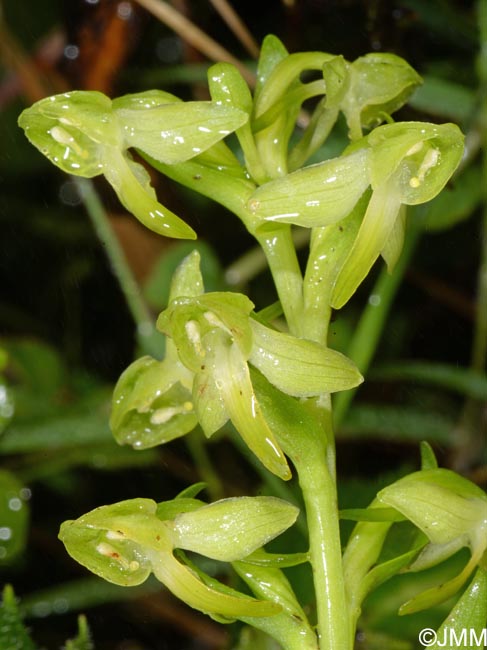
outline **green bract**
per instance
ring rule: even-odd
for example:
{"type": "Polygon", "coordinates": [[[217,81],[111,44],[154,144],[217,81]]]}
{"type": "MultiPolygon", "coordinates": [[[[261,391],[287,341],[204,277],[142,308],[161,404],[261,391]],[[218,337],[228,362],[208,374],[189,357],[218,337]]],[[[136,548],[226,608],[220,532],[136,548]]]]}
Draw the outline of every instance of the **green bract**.
{"type": "MultiPolygon", "coordinates": [[[[191,431],[198,424],[192,402],[193,373],[180,362],[173,340],[166,340],[165,359],[161,362],[146,356],[131,364],[120,377],[114,390],[110,425],[115,438],[121,444],[130,444],[137,449],[143,449],[167,442],[191,431]]],[[[169,297],[170,301],[181,294],[189,296],[197,295],[203,291],[203,282],[199,265],[200,258],[198,251],[193,251],[179,266],[173,276],[169,297]]]]}
{"type": "Polygon", "coordinates": [[[487,548],[487,495],[474,484],[451,471],[444,469],[421,470],[407,476],[378,493],[379,501],[396,509],[415,524],[430,539],[430,544],[426,546],[410,566],[410,570],[420,570],[437,564],[463,547],[469,547],[471,551],[471,558],[461,573],[448,582],[428,590],[415,597],[401,608],[401,613],[411,613],[447,599],[458,591],[481,560],[487,548]]]}
{"type": "Polygon", "coordinates": [[[153,91],[126,96],[113,102],[101,93],[93,91],[73,91],[41,100],[20,114],[19,123],[32,143],[57,166],[68,173],[87,178],[103,174],[115,190],[122,204],[150,229],[169,237],[194,238],[194,232],[178,217],[157,201],[148,174],[142,166],[131,159],[126,150],[135,146],[158,160],[172,164],[192,158],[212,146],[246,121],[247,115],[237,109],[208,102],[183,102],[168,93],[153,91]]]}
{"type": "MultiPolygon", "coordinates": [[[[174,548],[186,548],[220,560],[242,559],[293,524],[297,515],[297,508],[281,500],[270,497],[228,499],[187,512],[181,512],[172,520],[157,518],[157,503],[149,499],[134,499],[98,508],[74,521],[67,521],[62,524],[59,536],[71,556],[96,574],[113,583],[125,586],[140,585],[151,572],[170,590],[189,605],[201,611],[227,617],[268,616],[278,613],[282,607],[273,603],[254,599],[224,587],[220,590],[214,580],[210,587],[187,566],[173,555],[174,548]]],[[[178,499],[173,502],[177,511],[178,499]]]]}

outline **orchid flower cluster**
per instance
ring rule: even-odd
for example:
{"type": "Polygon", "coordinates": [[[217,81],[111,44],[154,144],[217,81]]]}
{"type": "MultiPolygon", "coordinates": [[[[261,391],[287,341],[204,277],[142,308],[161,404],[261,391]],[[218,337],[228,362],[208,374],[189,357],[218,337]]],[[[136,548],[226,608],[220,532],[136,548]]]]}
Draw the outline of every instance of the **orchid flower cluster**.
{"type": "Polygon", "coordinates": [[[163,444],[199,428],[207,438],[232,425],[249,449],[268,471],[285,481],[296,471],[305,504],[310,550],[276,556],[262,547],[295,523],[298,508],[275,497],[238,497],[207,504],[196,498],[202,485],[190,487],[173,501],[157,504],[149,499],[135,499],[99,508],[62,526],[60,536],[71,556],[97,574],[119,585],[141,584],[151,572],[172,592],[191,606],[225,622],[238,618],[275,638],[285,650],[351,650],[362,603],[370,590],[397,573],[435,565],[465,546],[472,556],[459,576],[412,599],[400,613],[426,608],[455,594],[478,566],[475,581],[486,581],[487,496],[469,481],[438,467],[425,445],[422,469],[383,489],[368,508],[341,514],[358,522],[342,555],[338,518],[331,394],[358,386],[363,379],[354,362],[326,345],[331,311],[345,306],[381,255],[391,272],[401,253],[406,225],[406,206],[421,204],[435,197],[450,179],[463,154],[463,136],[456,125],[392,121],[391,113],[399,109],[422,80],[406,62],[393,54],[369,54],[350,62],[339,56],[318,52],[289,54],[277,37],[269,36],[263,42],[253,93],[235,66],[221,62],[208,69],[209,101],[184,101],[161,89],[110,99],[98,92],[75,91],[43,99],[22,113],[19,122],[29,140],[62,171],[84,177],[105,176],[123,205],[149,229],[169,237],[194,239],[194,230],[158,201],[145,165],[221,204],[236,215],[263,248],[276,286],[280,319],[275,321],[276,310],[257,312],[248,296],[230,291],[205,292],[197,251],[183,260],[173,278],[167,307],[159,316],[156,327],[167,336],[163,360],[143,356],[128,367],[115,387],[110,425],[117,442],[141,449],[163,444]],[[310,561],[315,584],[316,620],[309,621],[282,568],[310,561]],[[380,558],[390,527],[400,520],[409,520],[419,531],[406,553],[381,563],[380,558]],[[253,596],[230,588],[203,571],[190,553],[231,564],[253,596]],[[310,229],[309,255],[303,274],[292,238],[292,227],[310,229]],[[326,156],[328,136],[346,124],[349,140],[338,157],[326,156]],[[135,161],[134,150],[145,162],[135,161]]]}

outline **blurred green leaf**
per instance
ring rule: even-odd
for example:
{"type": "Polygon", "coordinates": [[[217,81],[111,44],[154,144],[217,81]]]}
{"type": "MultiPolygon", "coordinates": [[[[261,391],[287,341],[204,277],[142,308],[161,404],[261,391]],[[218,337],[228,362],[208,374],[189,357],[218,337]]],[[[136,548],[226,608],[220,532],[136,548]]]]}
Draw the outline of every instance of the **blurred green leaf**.
{"type": "Polygon", "coordinates": [[[384,404],[355,404],[348,414],[338,434],[341,439],[363,438],[372,436],[385,439],[398,441],[420,441],[424,439],[449,445],[451,432],[455,422],[443,414],[426,411],[411,407],[397,407],[384,404]]]}
{"type": "Polygon", "coordinates": [[[428,204],[418,210],[421,227],[428,231],[435,232],[445,230],[454,226],[472,216],[481,203],[483,191],[481,169],[477,166],[471,166],[459,175],[451,185],[447,185],[441,193],[428,204]]]}
{"type": "Polygon", "coordinates": [[[487,400],[487,376],[466,368],[461,368],[447,364],[427,362],[410,362],[406,361],[380,365],[370,372],[367,379],[384,381],[399,380],[416,382],[448,389],[465,396],[481,400],[487,400]]]}
{"type": "Polygon", "coordinates": [[[44,451],[63,448],[71,448],[94,443],[106,442],[111,440],[111,433],[108,424],[108,402],[106,412],[74,413],[53,417],[40,418],[36,421],[24,424],[13,424],[0,440],[0,454],[26,453],[38,451],[44,451]]]}
{"type": "Polygon", "coordinates": [[[29,511],[26,501],[27,497],[23,484],[12,474],[6,471],[0,471],[0,565],[9,563],[24,550],[26,541],[29,511]]]}
{"type": "Polygon", "coordinates": [[[475,96],[473,90],[452,81],[428,75],[423,76],[423,85],[417,88],[409,101],[410,105],[417,110],[430,114],[440,116],[454,121],[459,123],[463,123],[470,118],[473,112],[475,104],[475,96]]]}

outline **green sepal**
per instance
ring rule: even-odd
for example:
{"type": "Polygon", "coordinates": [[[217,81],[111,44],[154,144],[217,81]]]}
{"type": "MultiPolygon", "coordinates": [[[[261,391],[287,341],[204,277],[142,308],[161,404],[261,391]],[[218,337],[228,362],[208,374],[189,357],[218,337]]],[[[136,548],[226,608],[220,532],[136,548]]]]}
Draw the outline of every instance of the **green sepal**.
{"type": "Polygon", "coordinates": [[[399,194],[395,187],[385,184],[372,193],[360,227],[354,241],[342,263],[342,267],[337,275],[331,296],[331,306],[335,309],[340,309],[351,297],[368,274],[372,266],[387,243],[388,237],[392,234],[401,206],[399,194]]]}
{"type": "Polygon", "coordinates": [[[216,103],[222,105],[226,104],[239,109],[249,115],[252,110],[253,102],[249,87],[236,66],[225,62],[221,62],[210,67],[208,71],[208,80],[209,88],[212,100],[216,103]]]}
{"type": "Polygon", "coordinates": [[[451,177],[462,157],[464,137],[457,125],[448,123],[440,125],[423,122],[401,122],[394,124],[388,124],[374,129],[366,139],[370,152],[368,163],[371,185],[374,190],[380,187],[389,179],[394,178],[394,187],[399,194],[400,203],[415,205],[429,201],[439,193],[451,177]]]}
{"type": "Polygon", "coordinates": [[[199,499],[178,496],[174,499],[158,503],[156,513],[157,517],[162,521],[173,520],[182,513],[189,512],[199,509],[207,504],[199,499]]]}
{"type": "Polygon", "coordinates": [[[382,507],[366,508],[345,509],[339,510],[339,515],[340,519],[359,522],[394,522],[405,521],[406,517],[393,508],[382,507]]]}
{"type": "Polygon", "coordinates": [[[350,81],[350,86],[341,103],[341,108],[345,115],[350,132],[351,139],[361,138],[362,133],[362,127],[369,128],[376,126],[404,104],[417,86],[422,83],[421,78],[405,60],[395,55],[387,53],[371,53],[357,59],[349,67],[350,81]]]}
{"type": "Polygon", "coordinates": [[[363,378],[353,362],[340,353],[309,340],[297,338],[264,326],[252,319],[253,345],[249,361],[274,385],[285,393],[299,397],[309,397],[348,389],[356,386],[362,382],[363,378]]]}
{"type": "MultiPolygon", "coordinates": [[[[222,583],[204,572],[181,551],[176,551],[180,566],[184,568],[187,575],[193,575],[193,585],[189,584],[187,577],[176,575],[176,579],[187,589],[187,598],[181,598],[187,602],[197,596],[200,602],[206,600],[207,608],[196,607],[220,623],[226,624],[245,617],[251,617],[255,620],[265,617],[274,617],[281,612],[281,606],[269,600],[256,599],[246,595],[222,583]],[[194,594],[189,591],[192,585],[195,590],[194,594]]],[[[174,571],[170,567],[168,571],[174,571]]]]}
{"type": "Polygon", "coordinates": [[[308,124],[301,137],[289,154],[289,170],[293,171],[301,168],[312,155],[317,152],[330,133],[338,117],[340,103],[348,87],[348,64],[342,56],[336,56],[323,64],[323,74],[326,90],[326,96],[322,98],[314,109],[308,124]]]}
{"type": "Polygon", "coordinates": [[[267,221],[273,221],[293,224],[306,227],[313,227],[329,225],[346,217],[352,210],[369,184],[367,165],[368,151],[363,148],[350,154],[331,159],[324,162],[309,166],[267,183],[258,188],[251,196],[248,202],[248,207],[255,217],[267,221]]]}
{"type": "MultiPolygon", "coordinates": [[[[217,63],[208,70],[208,80],[211,97],[216,103],[235,107],[246,113],[250,118],[253,108],[253,101],[249,87],[238,69],[230,63],[217,63]]],[[[248,172],[257,181],[262,183],[265,179],[265,172],[258,154],[251,128],[250,121],[246,121],[240,128],[236,129],[236,134],[245,157],[245,162],[248,172]]]]}
{"type": "Polygon", "coordinates": [[[177,515],[174,520],[175,546],[182,549],[192,551],[213,559],[229,562],[243,559],[282,533],[294,523],[299,512],[297,507],[278,498],[277,497],[239,497],[223,499],[200,508],[177,515]]]}
{"type": "Polygon", "coordinates": [[[259,549],[254,552],[245,558],[245,563],[270,568],[288,568],[300,565],[310,561],[310,556],[309,552],[283,553],[269,553],[262,549],[259,549]]]}
{"type": "Polygon", "coordinates": [[[167,309],[160,314],[157,321],[157,328],[167,335],[173,338],[181,361],[194,372],[201,370],[201,366],[206,355],[204,339],[214,328],[225,332],[229,340],[234,340],[245,355],[250,354],[252,335],[249,323],[249,315],[253,309],[254,305],[247,297],[242,294],[227,292],[211,292],[200,296],[192,297],[179,297],[171,301],[167,309]]]}
{"type": "Polygon", "coordinates": [[[172,551],[171,529],[168,524],[157,519],[155,502],[149,499],[133,499],[106,506],[102,506],[73,521],[66,521],[61,526],[59,537],[71,557],[97,575],[112,583],[124,586],[134,586],[143,583],[152,571],[152,561],[147,552],[150,547],[160,552],[168,552],[172,551]]]}
{"type": "MultiPolygon", "coordinates": [[[[220,337],[219,341],[215,338],[214,342],[213,361],[213,379],[220,393],[229,417],[242,438],[250,449],[267,469],[286,481],[292,476],[284,455],[276,439],[276,435],[267,422],[263,414],[255,394],[250,377],[248,365],[240,350],[235,343],[228,345],[222,340],[221,333],[216,332],[220,337]]],[[[194,398],[198,408],[209,408],[211,404],[203,398],[194,398]]]]}
{"type": "Polygon", "coordinates": [[[171,101],[154,106],[151,102],[142,114],[139,106],[132,108],[120,107],[115,110],[127,147],[133,147],[166,164],[174,164],[186,161],[200,154],[241,126],[249,119],[245,112],[231,106],[205,101],[171,101]]]}
{"type": "Polygon", "coordinates": [[[153,109],[165,104],[181,102],[180,98],[168,92],[157,89],[153,89],[136,93],[132,93],[121,96],[112,100],[112,108],[117,111],[124,111],[133,112],[138,111],[145,112],[149,109],[153,109]]]}

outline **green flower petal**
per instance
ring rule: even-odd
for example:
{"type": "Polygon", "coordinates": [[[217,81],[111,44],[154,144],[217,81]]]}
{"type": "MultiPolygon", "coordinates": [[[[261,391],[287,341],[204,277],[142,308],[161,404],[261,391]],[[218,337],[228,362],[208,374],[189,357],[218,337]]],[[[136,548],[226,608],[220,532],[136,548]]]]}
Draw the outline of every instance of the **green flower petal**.
{"type": "Polygon", "coordinates": [[[237,430],[249,448],[270,471],[285,480],[290,478],[291,474],[284,455],[278,444],[263,415],[253,390],[246,361],[237,345],[233,343],[229,344],[222,340],[220,345],[215,345],[214,357],[215,371],[215,381],[220,390],[231,420],[237,430]]]}
{"type": "Polygon", "coordinates": [[[349,300],[368,273],[377,258],[387,245],[388,239],[393,232],[401,205],[398,190],[386,183],[373,192],[364,217],[356,238],[347,256],[337,277],[332,294],[331,302],[332,308],[339,309],[349,300]]]}
{"type": "Polygon", "coordinates": [[[155,197],[155,193],[149,183],[149,178],[142,166],[132,161],[118,149],[112,148],[104,153],[103,170],[104,175],[115,191],[121,203],[128,210],[142,223],[151,230],[167,237],[195,239],[196,235],[191,227],[172,212],[157,201],[155,197]]]}

